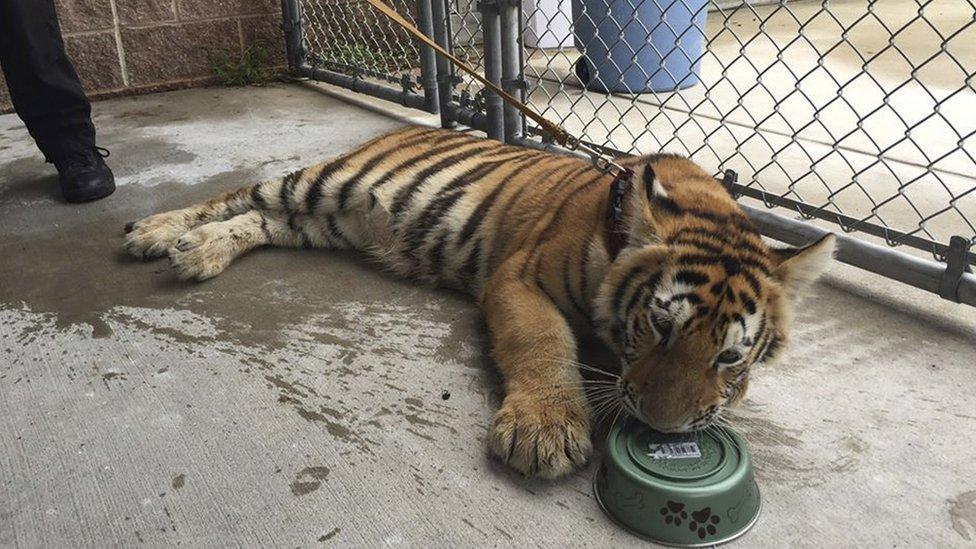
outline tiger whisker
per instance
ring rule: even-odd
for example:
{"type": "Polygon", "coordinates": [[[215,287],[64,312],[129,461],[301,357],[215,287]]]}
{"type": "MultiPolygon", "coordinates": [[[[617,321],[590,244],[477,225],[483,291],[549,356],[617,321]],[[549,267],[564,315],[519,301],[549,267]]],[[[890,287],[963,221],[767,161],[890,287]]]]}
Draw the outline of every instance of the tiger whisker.
{"type": "Polygon", "coordinates": [[[619,399],[611,398],[612,399],[607,399],[597,405],[594,409],[593,415],[595,419],[595,424],[599,424],[600,420],[604,414],[611,410],[615,407],[619,407],[620,405],[619,399]]]}
{"type": "Polygon", "coordinates": [[[602,393],[600,394],[586,394],[577,396],[567,402],[572,403],[582,403],[586,402],[595,405],[606,400],[616,398],[615,393],[602,393]]]}
{"type": "Polygon", "coordinates": [[[599,380],[582,379],[578,380],[568,380],[558,381],[551,384],[539,384],[541,385],[557,387],[566,386],[593,385],[597,385],[616,386],[618,382],[610,380],[599,380]]]}
{"type": "Polygon", "coordinates": [[[617,420],[620,418],[622,413],[625,413],[625,410],[623,406],[619,406],[616,413],[614,417],[611,421],[608,428],[613,428],[616,424],[617,420]]]}
{"type": "Polygon", "coordinates": [[[594,405],[598,405],[602,403],[607,402],[613,401],[617,399],[616,395],[612,393],[603,393],[594,395],[589,399],[594,405]]]}
{"type": "Polygon", "coordinates": [[[734,439],[725,428],[725,427],[717,423],[712,426],[718,436],[734,447],[738,446],[734,439]]]}
{"type": "Polygon", "coordinates": [[[605,375],[614,378],[619,378],[619,375],[594,366],[577,361],[561,357],[547,356],[543,356],[542,359],[561,364],[574,366],[581,369],[605,375]]]}

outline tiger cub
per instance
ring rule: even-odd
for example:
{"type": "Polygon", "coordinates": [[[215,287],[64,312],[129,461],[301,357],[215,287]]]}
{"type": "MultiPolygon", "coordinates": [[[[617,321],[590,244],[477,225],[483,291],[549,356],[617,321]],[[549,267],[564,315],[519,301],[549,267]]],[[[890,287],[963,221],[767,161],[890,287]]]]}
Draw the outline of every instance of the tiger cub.
{"type": "Polygon", "coordinates": [[[125,249],[142,259],[167,255],[180,278],[203,280],[218,275],[237,257],[261,245],[359,250],[400,275],[426,283],[460,289],[477,300],[487,319],[494,358],[503,376],[506,395],[490,429],[489,446],[495,455],[523,474],[553,478],[583,465],[591,454],[590,411],[576,363],[577,347],[571,325],[589,324],[619,357],[622,372],[614,390],[616,400],[630,414],[662,432],[685,432],[709,427],[724,407],[744,397],[752,365],[772,361],[786,344],[790,305],[830,262],[834,245],[833,235],[800,249],[770,249],[723,186],[701,168],[683,157],[662,154],[623,160],[636,174],[621,203],[625,244],[617,251],[608,238],[608,191],[612,177],[597,171],[585,160],[509,146],[457,132],[424,127],[410,127],[375,139],[347,154],[275,180],[248,186],[187,208],[151,216],[126,226],[125,249]]]}

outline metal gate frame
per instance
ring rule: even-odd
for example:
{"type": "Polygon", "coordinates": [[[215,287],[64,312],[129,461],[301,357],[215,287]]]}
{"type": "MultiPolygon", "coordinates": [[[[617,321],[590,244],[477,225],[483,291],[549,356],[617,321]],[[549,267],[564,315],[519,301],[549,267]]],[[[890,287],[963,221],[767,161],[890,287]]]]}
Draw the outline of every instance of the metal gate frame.
{"type": "MultiPolygon", "coordinates": [[[[734,195],[763,200],[767,209],[740,204],[763,235],[791,245],[803,245],[831,232],[809,223],[792,219],[768,209],[775,207],[787,208],[808,218],[817,218],[847,226],[856,225],[858,231],[934,252],[946,262],[928,260],[844,234],[836,234],[838,245],[836,257],[839,261],[938,295],[947,300],[976,307],[976,277],[970,266],[976,264],[976,254],[965,237],[955,236],[946,244],[932,243],[899,231],[857,223],[856,219],[836,213],[827,213],[811,205],[733,182],[730,189],[734,195]]],[[[562,154],[579,154],[558,147],[527,125],[525,118],[514,108],[503,103],[497,95],[479,92],[480,97],[471,98],[466,91],[457,91],[462,80],[449,62],[424,45],[419,46],[420,82],[423,93],[416,93],[410,81],[404,76],[399,89],[371,82],[356,74],[350,75],[317,66],[308,60],[304,40],[304,24],[301,5],[304,0],[282,0],[282,4],[289,68],[296,74],[432,113],[439,113],[442,127],[452,128],[459,124],[483,131],[491,138],[511,144],[541,149],[562,154]]],[[[484,75],[488,80],[524,101],[526,88],[521,0],[478,0],[477,7],[481,23],[484,75]]],[[[418,28],[447,50],[455,52],[451,5],[458,0],[416,0],[418,28]]],[[[622,152],[588,143],[615,155],[622,152]]]]}

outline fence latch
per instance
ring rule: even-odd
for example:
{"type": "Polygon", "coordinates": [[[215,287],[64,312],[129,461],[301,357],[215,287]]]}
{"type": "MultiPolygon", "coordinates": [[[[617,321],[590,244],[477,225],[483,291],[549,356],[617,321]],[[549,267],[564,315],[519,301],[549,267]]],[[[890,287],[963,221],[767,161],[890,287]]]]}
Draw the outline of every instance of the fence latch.
{"type": "Polygon", "coordinates": [[[969,241],[965,237],[959,236],[954,236],[950,238],[949,246],[949,250],[946,256],[946,261],[947,265],[940,281],[939,294],[942,298],[955,302],[959,302],[958,290],[963,274],[971,271],[967,260],[969,245],[969,241]]]}

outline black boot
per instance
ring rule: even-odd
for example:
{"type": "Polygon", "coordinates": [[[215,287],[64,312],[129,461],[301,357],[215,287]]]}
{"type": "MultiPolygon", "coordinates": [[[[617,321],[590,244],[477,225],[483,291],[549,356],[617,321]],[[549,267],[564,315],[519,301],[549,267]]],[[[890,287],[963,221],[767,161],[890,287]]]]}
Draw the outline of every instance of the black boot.
{"type": "Polygon", "coordinates": [[[103,198],[111,194],[115,191],[114,175],[102,158],[109,157],[109,150],[98,147],[90,148],[82,147],[75,149],[69,150],[59,158],[55,159],[54,163],[59,173],[59,183],[65,200],[72,203],[77,203],[91,201],[103,198]]]}

